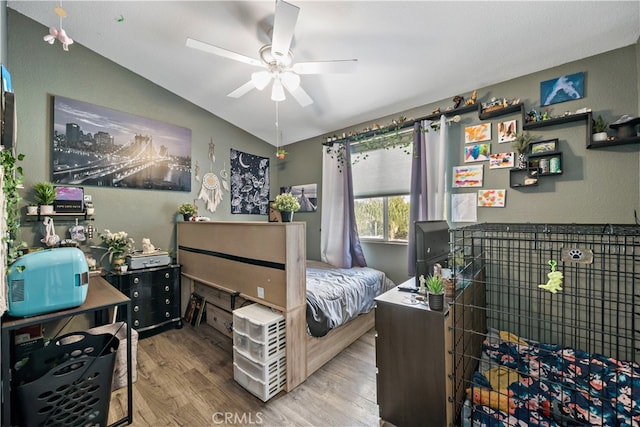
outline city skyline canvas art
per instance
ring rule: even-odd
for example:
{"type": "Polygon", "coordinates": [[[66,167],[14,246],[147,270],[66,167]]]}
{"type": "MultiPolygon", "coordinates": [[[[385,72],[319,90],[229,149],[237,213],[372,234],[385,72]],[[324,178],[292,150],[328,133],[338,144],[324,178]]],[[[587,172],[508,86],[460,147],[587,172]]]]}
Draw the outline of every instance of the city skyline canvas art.
{"type": "Polygon", "coordinates": [[[110,187],[191,192],[191,130],[186,128],[88,103],[59,96],[53,96],[52,158],[51,181],[55,184],[110,187]]]}

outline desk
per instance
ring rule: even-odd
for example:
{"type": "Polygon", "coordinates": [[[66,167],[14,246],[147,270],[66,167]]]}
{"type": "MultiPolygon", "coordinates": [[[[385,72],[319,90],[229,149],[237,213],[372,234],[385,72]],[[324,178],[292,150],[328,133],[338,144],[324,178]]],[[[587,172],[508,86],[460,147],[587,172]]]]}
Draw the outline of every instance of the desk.
{"type": "Polygon", "coordinates": [[[86,301],[78,307],[26,318],[15,318],[7,316],[2,318],[1,353],[2,403],[2,426],[11,426],[11,388],[10,384],[11,370],[10,349],[11,351],[11,332],[22,327],[43,323],[63,318],[92,313],[96,314],[106,310],[123,306],[126,308],[127,339],[127,374],[128,412],[126,416],[110,425],[115,426],[132,423],[133,413],[133,402],[131,333],[131,314],[130,299],[113,287],[103,277],[95,276],[90,278],[86,301]]]}

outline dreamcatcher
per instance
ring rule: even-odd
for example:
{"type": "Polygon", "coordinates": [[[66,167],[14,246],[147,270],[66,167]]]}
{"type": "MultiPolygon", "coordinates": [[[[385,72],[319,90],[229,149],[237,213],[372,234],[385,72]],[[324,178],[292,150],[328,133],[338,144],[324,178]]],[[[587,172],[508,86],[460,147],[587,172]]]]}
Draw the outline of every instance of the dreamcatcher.
{"type": "Polygon", "coordinates": [[[212,140],[209,144],[209,157],[211,164],[210,172],[203,175],[201,185],[201,189],[198,198],[201,200],[205,201],[206,209],[211,212],[215,212],[219,204],[222,200],[222,191],[219,178],[213,173],[213,165],[215,161],[215,155],[214,153],[215,145],[212,140]]]}

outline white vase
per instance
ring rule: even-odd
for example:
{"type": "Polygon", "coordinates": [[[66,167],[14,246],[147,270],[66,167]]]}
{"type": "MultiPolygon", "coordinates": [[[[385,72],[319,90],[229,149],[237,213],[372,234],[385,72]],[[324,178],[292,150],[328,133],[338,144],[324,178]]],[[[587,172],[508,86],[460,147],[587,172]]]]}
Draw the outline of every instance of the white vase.
{"type": "Polygon", "coordinates": [[[30,215],[37,215],[38,211],[38,206],[27,206],[27,214],[30,215]]]}
{"type": "Polygon", "coordinates": [[[43,215],[48,215],[54,213],[54,210],[53,205],[40,205],[40,214],[43,215]]]}
{"type": "Polygon", "coordinates": [[[605,141],[608,139],[608,135],[607,132],[597,132],[599,133],[594,133],[592,136],[592,140],[595,142],[605,141]]]}

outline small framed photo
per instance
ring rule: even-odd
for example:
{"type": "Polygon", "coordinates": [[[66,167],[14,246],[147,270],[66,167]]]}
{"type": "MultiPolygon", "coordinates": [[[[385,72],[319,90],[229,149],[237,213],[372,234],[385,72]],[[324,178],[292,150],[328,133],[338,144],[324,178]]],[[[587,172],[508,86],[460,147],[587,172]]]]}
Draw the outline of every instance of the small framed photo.
{"type": "Polygon", "coordinates": [[[530,144],[530,154],[541,154],[546,153],[553,152],[557,151],[557,147],[558,139],[551,139],[553,140],[548,140],[536,142],[530,144]]]}

